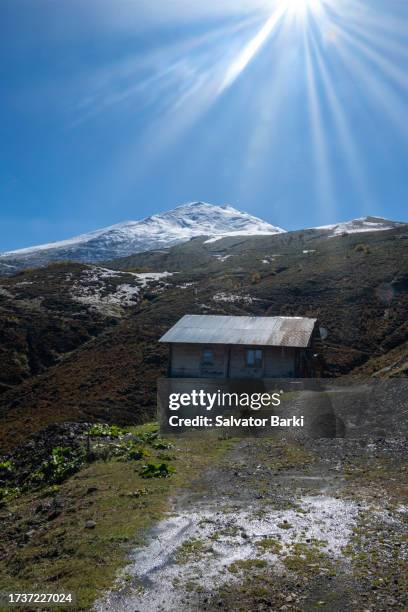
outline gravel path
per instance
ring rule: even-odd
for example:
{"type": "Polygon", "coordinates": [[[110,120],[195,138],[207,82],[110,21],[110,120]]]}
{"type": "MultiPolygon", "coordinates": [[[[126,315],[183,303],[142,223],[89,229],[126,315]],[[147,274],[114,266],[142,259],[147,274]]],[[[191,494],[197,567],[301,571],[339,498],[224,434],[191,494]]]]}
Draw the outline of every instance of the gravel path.
{"type": "Polygon", "coordinates": [[[350,440],[318,440],[300,443],[259,439],[247,439],[237,443],[229,454],[174,501],[173,512],[149,533],[145,547],[134,550],[129,564],[113,589],[97,603],[96,609],[101,612],[106,610],[145,612],[182,610],[187,611],[220,609],[237,610],[308,610],[317,608],[327,610],[403,610],[405,589],[398,584],[406,571],[404,542],[407,532],[407,513],[399,491],[394,504],[391,495],[387,507],[384,498],[378,500],[378,488],[369,483],[355,482],[348,476],[363,463],[367,471],[373,469],[372,462],[394,459],[396,471],[406,453],[406,443],[393,441],[364,443],[350,440]],[[370,555],[380,531],[394,561],[398,550],[398,564],[394,570],[396,585],[382,585],[379,571],[370,555]],[[368,536],[361,530],[368,524],[370,528],[368,536]]]}

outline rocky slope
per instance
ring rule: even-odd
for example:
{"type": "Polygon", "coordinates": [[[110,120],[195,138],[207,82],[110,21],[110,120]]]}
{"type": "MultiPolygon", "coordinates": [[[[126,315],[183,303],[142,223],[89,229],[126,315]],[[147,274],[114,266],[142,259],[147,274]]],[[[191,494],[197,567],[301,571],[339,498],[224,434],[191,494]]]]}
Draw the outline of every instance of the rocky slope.
{"type": "Polygon", "coordinates": [[[168,273],[157,274],[153,273],[137,274],[111,270],[97,266],[89,266],[81,264],[54,264],[45,269],[28,270],[12,277],[3,278],[0,283],[0,393],[19,384],[28,378],[39,374],[58,363],[68,355],[103,332],[113,327],[143,300],[143,295],[148,290],[152,295],[165,289],[168,273]]]}

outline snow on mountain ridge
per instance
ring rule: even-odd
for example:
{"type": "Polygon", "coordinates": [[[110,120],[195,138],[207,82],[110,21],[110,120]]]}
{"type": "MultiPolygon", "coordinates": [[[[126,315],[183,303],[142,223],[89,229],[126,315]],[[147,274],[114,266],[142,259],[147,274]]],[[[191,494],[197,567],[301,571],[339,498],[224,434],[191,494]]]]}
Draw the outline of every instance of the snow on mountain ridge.
{"type": "Polygon", "coordinates": [[[310,229],[330,231],[332,233],[327,237],[335,237],[345,233],[347,234],[356,233],[360,233],[376,231],[385,231],[405,224],[400,222],[392,221],[382,217],[366,216],[345,222],[317,227],[310,229]]]}
{"type": "Polygon", "coordinates": [[[209,236],[274,234],[285,232],[281,228],[277,228],[262,220],[228,206],[217,206],[201,202],[192,202],[163,213],[150,216],[139,221],[127,221],[66,240],[3,253],[0,258],[16,258],[29,259],[37,257],[48,258],[52,261],[69,258],[76,261],[95,262],[129,255],[138,252],[171,246],[198,236],[209,236]]]}
{"type": "MultiPolygon", "coordinates": [[[[181,205],[170,211],[153,215],[139,221],[127,221],[59,242],[36,246],[0,254],[1,272],[9,273],[8,267],[15,271],[23,267],[40,266],[55,262],[67,260],[85,263],[98,263],[147,251],[165,249],[197,237],[207,237],[206,243],[212,243],[226,237],[245,236],[280,235],[285,231],[245,212],[239,211],[229,205],[219,206],[201,202],[193,202],[181,205]]],[[[324,237],[331,238],[351,233],[387,230],[407,225],[378,217],[363,217],[351,221],[309,229],[313,232],[319,231],[324,237]]]]}

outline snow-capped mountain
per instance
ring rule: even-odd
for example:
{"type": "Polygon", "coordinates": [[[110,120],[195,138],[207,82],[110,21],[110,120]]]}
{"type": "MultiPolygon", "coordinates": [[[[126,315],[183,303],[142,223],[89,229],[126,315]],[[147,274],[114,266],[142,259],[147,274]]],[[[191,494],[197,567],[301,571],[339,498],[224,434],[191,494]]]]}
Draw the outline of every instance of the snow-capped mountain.
{"type": "Polygon", "coordinates": [[[5,253],[0,256],[0,261],[4,264],[8,261],[19,260],[38,265],[52,261],[67,260],[92,263],[122,257],[139,252],[166,248],[198,236],[221,237],[232,235],[270,235],[280,233],[285,231],[247,213],[241,212],[230,206],[217,206],[200,202],[195,202],[180,206],[168,212],[151,216],[140,221],[129,221],[66,240],[5,253]]]}
{"type": "Polygon", "coordinates": [[[329,233],[329,237],[333,237],[345,234],[359,233],[388,230],[405,225],[404,223],[393,221],[381,217],[367,216],[346,222],[318,227],[312,229],[325,231],[329,233]]]}
{"type": "MultiPolygon", "coordinates": [[[[179,206],[167,212],[154,215],[139,221],[129,221],[98,230],[63,241],[36,246],[0,254],[0,273],[7,275],[15,273],[22,268],[43,266],[53,262],[70,260],[85,263],[98,263],[147,251],[162,250],[197,237],[206,237],[205,244],[210,244],[229,236],[276,236],[278,241],[285,231],[247,213],[239,211],[230,206],[218,206],[200,202],[194,202],[179,206]]],[[[407,224],[376,217],[369,216],[340,223],[303,230],[303,236],[311,238],[332,238],[346,234],[390,230],[407,224]]]]}

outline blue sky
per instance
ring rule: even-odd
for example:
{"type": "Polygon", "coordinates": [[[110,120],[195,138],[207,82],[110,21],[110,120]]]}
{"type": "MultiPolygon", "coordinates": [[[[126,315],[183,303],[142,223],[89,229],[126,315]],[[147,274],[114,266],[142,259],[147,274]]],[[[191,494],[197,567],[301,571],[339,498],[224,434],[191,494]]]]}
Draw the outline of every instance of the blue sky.
{"type": "Polygon", "coordinates": [[[408,3],[404,0],[165,0],[1,0],[0,11],[1,96],[0,101],[0,251],[69,237],[124,220],[138,219],[192,200],[233,205],[289,230],[374,214],[406,221],[408,139],[407,111],[408,3]]]}

